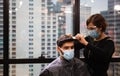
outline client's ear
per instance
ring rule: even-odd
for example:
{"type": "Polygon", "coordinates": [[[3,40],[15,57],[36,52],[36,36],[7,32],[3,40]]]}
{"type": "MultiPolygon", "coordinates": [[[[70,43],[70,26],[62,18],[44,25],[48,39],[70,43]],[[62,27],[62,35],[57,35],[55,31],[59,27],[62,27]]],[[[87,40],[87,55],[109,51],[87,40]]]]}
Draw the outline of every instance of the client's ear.
{"type": "Polygon", "coordinates": [[[60,48],[57,46],[56,50],[59,52],[60,52],[60,48]]]}

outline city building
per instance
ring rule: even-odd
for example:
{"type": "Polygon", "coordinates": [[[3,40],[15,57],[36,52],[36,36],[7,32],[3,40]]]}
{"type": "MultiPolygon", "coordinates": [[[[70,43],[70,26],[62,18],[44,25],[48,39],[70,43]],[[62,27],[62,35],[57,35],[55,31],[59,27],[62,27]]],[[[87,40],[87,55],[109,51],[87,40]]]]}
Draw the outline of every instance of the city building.
{"type": "MultiPolygon", "coordinates": [[[[55,58],[59,56],[58,52],[56,50],[56,41],[59,36],[66,33],[73,33],[72,29],[73,25],[73,8],[74,0],[26,0],[9,0],[9,58],[12,59],[26,59],[41,58],[41,56],[45,57],[46,58],[55,58]]],[[[115,55],[118,56],[120,55],[120,30],[119,32],[120,26],[119,28],[120,22],[120,12],[119,10],[115,10],[114,7],[116,5],[120,5],[120,0],[108,0],[108,10],[104,11],[101,11],[101,13],[106,19],[109,23],[109,26],[107,30],[108,31],[107,34],[109,34],[115,41],[116,45],[116,51],[115,55]]],[[[9,66],[9,76],[37,76],[48,64],[41,63],[39,64],[9,64],[8,62],[9,66]]],[[[80,15],[77,16],[80,16],[80,31],[83,35],[84,33],[87,36],[86,22],[85,24],[87,18],[91,15],[92,7],[86,6],[81,6],[80,4],[80,15]]],[[[0,0],[0,59],[3,59],[3,1],[5,0],[0,0]]],[[[120,76],[120,72],[119,74],[120,68],[120,64],[116,63],[111,63],[110,68],[109,72],[108,70],[109,76],[120,76]]],[[[0,76],[3,76],[3,64],[0,64],[0,76]]],[[[80,56],[83,57],[82,54],[83,56],[82,52],[80,56]]]]}
{"type": "MultiPolygon", "coordinates": [[[[42,56],[44,56],[46,58],[55,58],[59,56],[58,52],[56,50],[56,41],[59,36],[66,33],[65,19],[67,19],[65,15],[65,12],[61,11],[61,6],[66,3],[63,3],[58,1],[57,3],[54,3],[50,0],[29,0],[25,1],[21,0],[11,0],[9,1],[10,5],[9,12],[9,17],[10,25],[9,30],[10,38],[9,42],[10,46],[10,58],[14,59],[25,58],[39,58],[42,56]],[[62,30],[62,33],[58,33],[61,32],[62,30]],[[57,7],[58,6],[60,7],[57,7]],[[59,29],[61,30],[58,30],[59,29]]],[[[43,70],[47,64],[41,64],[37,65],[33,64],[19,65],[11,64],[10,67],[10,76],[21,76],[21,73],[25,74],[23,75],[35,76],[40,73],[35,71],[37,70],[43,70]]],[[[67,8],[67,6],[64,7],[67,8]]]]}
{"type": "MultiPolygon", "coordinates": [[[[3,59],[3,0],[0,0],[0,59],[3,59]]],[[[0,64],[0,76],[4,75],[3,74],[3,65],[0,64]]]]}
{"type": "Polygon", "coordinates": [[[120,5],[120,1],[118,0],[108,0],[108,10],[104,11],[101,11],[101,13],[105,18],[107,21],[109,25],[109,27],[107,29],[108,33],[107,31],[108,35],[110,35],[114,40],[115,44],[116,56],[119,56],[120,54],[120,43],[119,45],[120,41],[119,38],[120,40],[120,32],[119,28],[120,30],[119,24],[120,26],[120,12],[119,14],[120,10],[119,8],[119,10],[115,10],[115,8],[113,8],[117,5],[120,5]]]}
{"type": "Polygon", "coordinates": [[[86,27],[86,21],[91,14],[91,7],[89,6],[84,6],[86,5],[82,6],[84,5],[80,5],[80,33],[84,34],[86,37],[88,33],[86,27]]]}
{"type": "MultiPolygon", "coordinates": [[[[88,32],[86,26],[86,21],[91,14],[91,7],[83,5],[80,5],[80,33],[86,36],[88,35],[88,32]]],[[[83,55],[83,50],[82,52],[83,48],[80,52],[80,58],[81,58],[85,57],[83,55]]]]}
{"type": "MultiPolygon", "coordinates": [[[[108,25],[107,32],[106,33],[114,40],[115,44],[115,52],[113,56],[116,57],[120,56],[120,29],[119,31],[120,27],[120,12],[119,14],[120,10],[120,6],[119,8],[118,6],[119,10],[116,10],[115,7],[116,5],[120,5],[120,0],[108,0],[108,10],[104,11],[101,11],[101,13],[105,18],[107,20],[109,27],[108,25]]],[[[119,76],[120,75],[119,70],[120,72],[119,66],[120,68],[120,64],[118,63],[111,63],[110,67],[108,68],[110,68],[108,72],[109,74],[109,76],[119,76]]]]}
{"type": "MultiPolygon", "coordinates": [[[[56,40],[58,37],[58,27],[56,24],[58,16],[54,11],[53,8],[47,8],[50,7],[51,0],[15,0],[10,0],[10,15],[9,13],[10,21],[10,54],[10,58],[38,58],[42,55],[46,57],[47,58],[54,58],[58,57],[58,54],[56,50],[56,40]]],[[[24,70],[20,68],[24,66],[23,65],[19,65],[11,64],[10,67],[10,76],[19,76],[22,71],[26,75],[33,76],[37,76],[35,75],[36,71],[35,73],[36,68],[38,70],[36,66],[32,64],[26,65],[25,70],[24,70]],[[20,71],[21,69],[21,72],[20,71]]],[[[41,67],[41,71],[45,66],[44,64],[41,64],[39,68],[39,71],[41,67]]]]}

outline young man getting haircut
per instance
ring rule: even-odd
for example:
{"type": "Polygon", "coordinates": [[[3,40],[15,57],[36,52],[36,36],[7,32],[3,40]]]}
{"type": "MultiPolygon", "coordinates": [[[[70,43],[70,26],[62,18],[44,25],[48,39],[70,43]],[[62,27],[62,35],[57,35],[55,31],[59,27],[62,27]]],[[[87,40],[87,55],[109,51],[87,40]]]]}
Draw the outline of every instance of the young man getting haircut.
{"type": "Polygon", "coordinates": [[[74,40],[71,34],[65,34],[67,35],[62,35],[58,38],[57,43],[57,50],[59,53],[61,55],[52,62],[43,70],[39,76],[90,76],[85,63],[79,59],[75,58],[74,55],[74,40]]]}

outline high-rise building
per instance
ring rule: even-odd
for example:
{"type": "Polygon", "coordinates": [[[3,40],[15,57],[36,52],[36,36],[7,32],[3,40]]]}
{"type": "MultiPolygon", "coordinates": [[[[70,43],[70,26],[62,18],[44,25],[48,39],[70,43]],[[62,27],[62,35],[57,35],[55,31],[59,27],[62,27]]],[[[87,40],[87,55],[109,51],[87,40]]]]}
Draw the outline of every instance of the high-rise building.
{"type": "Polygon", "coordinates": [[[0,0],[0,59],[3,59],[3,0],[0,0]]]}
{"type": "MultiPolygon", "coordinates": [[[[9,22],[9,31],[10,29],[9,34],[9,49],[10,53],[9,51],[10,56],[9,54],[10,58],[15,59],[16,57],[16,9],[17,11],[16,6],[17,8],[16,4],[16,0],[10,0],[10,4],[9,8],[10,6],[9,11],[9,19],[10,17],[9,22]]],[[[13,64],[11,66],[10,64],[10,69],[11,69],[9,73],[10,75],[11,76],[15,76],[16,74],[16,66],[17,65],[13,64]]]]}
{"type": "MultiPolygon", "coordinates": [[[[112,40],[113,39],[115,43],[115,51],[114,56],[120,56],[120,29],[119,31],[120,27],[120,12],[119,14],[120,10],[120,6],[118,11],[117,9],[116,11],[115,7],[116,5],[120,5],[120,0],[108,0],[108,10],[104,11],[101,11],[101,13],[105,18],[107,21],[109,25],[107,29],[107,33],[110,37],[111,35],[112,40]]],[[[111,63],[110,67],[108,68],[110,68],[108,72],[109,74],[109,76],[120,76],[120,72],[118,71],[120,71],[119,66],[120,68],[120,64],[118,63],[111,63]]]]}
{"type": "MultiPolygon", "coordinates": [[[[86,37],[88,34],[88,32],[86,28],[86,21],[91,14],[91,7],[82,5],[80,5],[80,33],[85,35],[86,37]]],[[[81,58],[85,57],[83,55],[83,51],[80,51],[80,58],[81,58]]],[[[82,48],[82,50],[83,50],[83,49],[82,48]]]]}
{"type": "Polygon", "coordinates": [[[91,7],[87,6],[80,5],[80,33],[83,33],[81,34],[87,35],[88,33],[86,27],[86,21],[91,14],[91,7]]]}
{"type": "MultiPolygon", "coordinates": [[[[14,59],[15,58],[38,58],[42,55],[46,57],[47,58],[54,58],[58,57],[58,53],[56,50],[56,41],[59,35],[62,35],[57,33],[60,31],[58,31],[59,27],[58,22],[60,21],[61,23],[65,21],[64,16],[65,18],[64,14],[62,15],[63,19],[58,21],[58,18],[61,16],[59,12],[61,11],[57,10],[58,11],[56,14],[55,5],[51,0],[10,0],[9,3],[10,3],[9,10],[9,18],[10,23],[9,32],[10,36],[9,40],[10,44],[10,58],[14,59]]],[[[39,65],[39,67],[35,65],[31,64],[25,66],[24,69],[26,70],[21,70],[21,67],[24,65],[19,65],[11,64],[10,67],[10,76],[21,76],[21,71],[24,75],[35,76],[36,76],[36,70],[43,70],[43,68],[48,64],[43,64],[39,65]]],[[[61,31],[63,30],[63,33],[61,34],[65,34],[65,32],[62,28],[61,31]]],[[[62,25],[63,27],[65,26],[63,25],[62,25]]]]}
{"type": "Polygon", "coordinates": [[[72,3],[72,0],[57,0],[58,2],[62,2],[63,4],[68,5],[72,3]]]}
{"type": "MultiPolygon", "coordinates": [[[[10,24],[10,39],[10,58],[37,58],[41,56],[42,55],[46,57],[47,58],[54,58],[58,57],[58,53],[56,50],[56,41],[59,36],[66,33],[66,30],[65,19],[69,19],[65,16],[65,12],[61,11],[61,6],[66,5],[65,7],[65,9],[67,5],[65,0],[65,2],[59,2],[59,1],[55,3],[50,0],[30,0],[26,1],[20,0],[10,0],[10,9],[9,7],[10,15],[9,13],[10,20],[9,18],[10,24]]],[[[26,67],[29,71],[27,69],[26,73],[30,74],[29,75],[29,76],[33,76],[36,75],[35,72],[36,68],[37,70],[39,69],[43,70],[44,68],[47,64],[41,64],[40,67],[36,67],[35,65],[31,64],[26,67]]],[[[20,66],[18,65],[11,64],[10,69],[10,76],[16,75],[18,76],[22,72],[25,72],[21,70],[21,72],[19,70],[20,70],[20,66]]],[[[72,8],[71,6],[70,8],[72,8]]]]}
{"type": "Polygon", "coordinates": [[[113,8],[117,5],[120,5],[120,0],[108,0],[108,10],[106,11],[101,11],[101,14],[105,17],[108,22],[109,26],[107,30],[108,32],[107,33],[114,39],[115,45],[115,47],[116,53],[114,54],[119,56],[120,54],[120,29],[119,31],[120,27],[119,24],[120,26],[120,12],[119,14],[120,10],[115,10],[115,8],[113,8]]]}
{"type": "MultiPolygon", "coordinates": [[[[3,0],[0,0],[0,59],[3,59],[3,0]]],[[[0,76],[3,76],[3,65],[0,64],[0,76]]]]}

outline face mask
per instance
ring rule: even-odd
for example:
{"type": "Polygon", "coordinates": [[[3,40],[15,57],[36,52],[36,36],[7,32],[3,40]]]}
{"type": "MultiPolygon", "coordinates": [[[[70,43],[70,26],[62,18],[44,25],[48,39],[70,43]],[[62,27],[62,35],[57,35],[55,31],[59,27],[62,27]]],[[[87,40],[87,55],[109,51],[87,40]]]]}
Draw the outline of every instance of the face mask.
{"type": "Polygon", "coordinates": [[[63,52],[63,56],[66,60],[70,60],[74,58],[74,49],[70,49],[72,50],[65,50],[61,52],[63,52]]]}
{"type": "Polygon", "coordinates": [[[98,32],[95,30],[90,30],[88,31],[90,36],[94,38],[98,38],[99,36],[98,32]]]}

